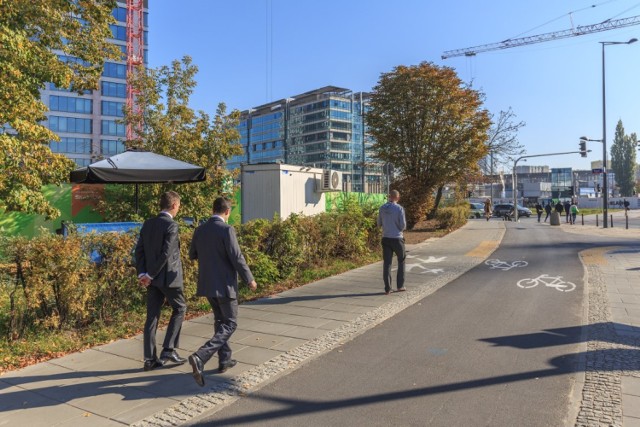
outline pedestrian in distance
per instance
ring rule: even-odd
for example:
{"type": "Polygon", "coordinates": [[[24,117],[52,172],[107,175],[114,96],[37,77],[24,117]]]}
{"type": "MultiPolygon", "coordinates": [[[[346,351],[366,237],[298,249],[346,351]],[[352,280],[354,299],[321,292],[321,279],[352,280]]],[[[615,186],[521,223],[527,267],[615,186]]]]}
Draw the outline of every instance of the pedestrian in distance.
{"type": "Polygon", "coordinates": [[[180,357],[175,349],[178,347],[181,328],[186,310],[186,302],[183,291],[183,269],[180,255],[178,225],[173,219],[180,208],[180,197],[174,190],[162,194],[160,201],[161,212],[157,217],[146,220],[142,226],[135,250],[136,269],[138,274],[139,284],[147,290],[147,314],[143,336],[144,370],[149,371],[164,365],[168,360],[178,364],[184,364],[187,359],[180,357]],[[173,309],[164,340],[162,353],[158,359],[156,349],[156,332],[161,311],[165,298],[173,309]]]}
{"type": "Polygon", "coordinates": [[[214,335],[188,358],[197,385],[204,386],[204,366],[217,352],[218,356],[218,372],[222,373],[235,366],[238,362],[232,358],[232,351],[228,343],[237,326],[238,300],[238,273],[253,291],[257,290],[257,285],[241,251],[237,239],[235,229],[227,223],[231,212],[231,203],[228,199],[220,197],[213,202],[213,216],[195,230],[189,253],[190,260],[198,260],[198,279],[196,296],[206,297],[214,313],[214,335]]]}
{"type": "Polygon", "coordinates": [[[492,206],[491,199],[489,198],[487,198],[484,203],[484,214],[485,216],[487,221],[489,221],[492,215],[492,206]]]}
{"type": "Polygon", "coordinates": [[[564,209],[563,204],[559,201],[558,201],[555,206],[555,210],[561,215],[562,215],[564,209]]]}
{"type": "Polygon", "coordinates": [[[546,224],[546,222],[550,215],[552,211],[551,202],[549,202],[545,205],[544,209],[546,213],[546,216],[544,221],[546,224]]]}
{"type": "Polygon", "coordinates": [[[565,201],[563,205],[564,210],[566,219],[566,223],[570,223],[570,214],[571,204],[569,201],[565,201]]]}
{"type": "Polygon", "coordinates": [[[535,206],[537,217],[538,222],[541,222],[541,217],[544,210],[540,202],[537,202],[535,206]]]}
{"type": "Polygon", "coordinates": [[[577,214],[579,213],[579,210],[577,205],[575,201],[570,207],[571,219],[571,224],[575,226],[577,214]]]}
{"type": "Polygon", "coordinates": [[[400,197],[400,193],[396,190],[391,190],[388,196],[388,202],[380,207],[377,219],[377,225],[382,228],[383,268],[383,277],[385,292],[387,296],[391,291],[391,266],[394,254],[397,256],[398,266],[396,281],[397,292],[402,292],[406,290],[404,286],[405,266],[406,253],[403,232],[406,228],[406,221],[404,208],[398,204],[400,197]]]}
{"type": "Polygon", "coordinates": [[[629,208],[630,204],[630,202],[625,198],[623,202],[623,204],[625,212],[625,216],[628,215],[629,208]]]}

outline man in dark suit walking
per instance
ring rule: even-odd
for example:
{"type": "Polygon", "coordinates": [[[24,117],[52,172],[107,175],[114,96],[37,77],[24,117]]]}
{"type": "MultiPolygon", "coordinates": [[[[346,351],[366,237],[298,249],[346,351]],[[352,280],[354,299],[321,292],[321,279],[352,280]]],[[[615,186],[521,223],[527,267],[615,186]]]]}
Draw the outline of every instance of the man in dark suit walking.
{"type": "Polygon", "coordinates": [[[238,304],[237,300],[238,286],[237,275],[239,274],[252,290],[256,290],[257,285],[240,249],[234,228],[227,224],[231,211],[231,202],[221,196],[213,202],[213,216],[204,224],[198,227],[194,233],[189,254],[191,259],[197,259],[199,264],[199,272],[196,296],[206,297],[212,308],[214,315],[214,336],[188,358],[193,370],[193,376],[198,385],[204,386],[204,365],[218,352],[219,372],[221,373],[236,365],[237,361],[231,358],[232,352],[227,342],[237,327],[238,304]]]}
{"type": "Polygon", "coordinates": [[[183,270],[180,256],[178,226],[173,219],[180,207],[180,197],[176,192],[170,191],[162,195],[160,201],[161,214],[144,222],[135,250],[136,266],[140,285],[147,289],[147,316],[144,328],[144,370],[148,371],[164,365],[168,359],[178,364],[184,364],[187,359],[180,357],[175,349],[178,347],[180,331],[186,310],[186,303],[183,291],[183,270]],[[160,358],[156,355],[156,333],[162,306],[166,298],[173,310],[166,333],[160,358]]]}

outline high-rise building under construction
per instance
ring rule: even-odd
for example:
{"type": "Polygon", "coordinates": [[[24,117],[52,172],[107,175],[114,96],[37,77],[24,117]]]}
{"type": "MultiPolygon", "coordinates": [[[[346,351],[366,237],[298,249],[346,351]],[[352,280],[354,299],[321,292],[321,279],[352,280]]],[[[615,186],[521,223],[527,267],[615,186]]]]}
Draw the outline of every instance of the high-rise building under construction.
{"type": "MultiPolygon", "coordinates": [[[[46,126],[60,136],[60,142],[50,142],[52,152],[61,153],[74,160],[78,166],[85,166],[103,157],[108,157],[124,151],[123,142],[128,134],[124,124],[117,121],[123,119],[123,107],[132,96],[126,81],[128,65],[139,63],[147,64],[148,32],[148,0],[117,1],[117,6],[112,13],[117,23],[111,25],[112,37],[109,41],[120,48],[122,52],[122,60],[105,62],[98,89],[91,91],[86,91],[82,94],[71,92],[66,88],[59,88],[49,82],[41,93],[41,99],[48,107],[46,126]],[[136,57],[134,48],[142,53],[142,58],[136,57]]],[[[77,62],[77,58],[69,57],[58,52],[60,60],[77,62]]]]}

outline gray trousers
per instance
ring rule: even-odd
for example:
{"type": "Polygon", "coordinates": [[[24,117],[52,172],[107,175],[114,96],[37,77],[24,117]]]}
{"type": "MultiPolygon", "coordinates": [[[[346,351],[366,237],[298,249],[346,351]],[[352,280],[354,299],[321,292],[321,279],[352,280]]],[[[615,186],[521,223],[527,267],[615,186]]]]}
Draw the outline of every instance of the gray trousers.
{"type": "Polygon", "coordinates": [[[179,337],[183,320],[186,312],[186,303],[182,288],[161,288],[154,286],[147,286],[147,315],[144,330],[144,360],[152,360],[157,358],[156,347],[156,333],[162,306],[166,297],[173,310],[165,336],[163,347],[167,349],[174,349],[178,347],[179,343],[179,337]]]}
{"type": "Polygon", "coordinates": [[[397,290],[404,287],[405,266],[405,260],[406,256],[404,240],[403,238],[382,238],[383,257],[383,277],[385,288],[385,292],[391,292],[391,266],[394,253],[397,256],[398,264],[396,283],[397,290]]]}
{"type": "Polygon", "coordinates": [[[237,323],[238,303],[236,299],[224,298],[207,297],[213,311],[214,317],[214,336],[194,353],[205,363],[211,359],[216,352],[218,353],[219,364],[228,363],[231,359],[232,350],[228,344],[229,339],[236,329],[237,323]]]}

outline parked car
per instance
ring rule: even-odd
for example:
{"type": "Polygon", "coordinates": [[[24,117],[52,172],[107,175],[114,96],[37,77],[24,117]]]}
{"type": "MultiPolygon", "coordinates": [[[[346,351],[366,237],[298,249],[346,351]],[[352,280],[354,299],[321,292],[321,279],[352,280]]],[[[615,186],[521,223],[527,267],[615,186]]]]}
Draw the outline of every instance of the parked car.
{"type": "Polygon", "coordinates": [[[484,214],[484,204],[482,203],[470,203],[470,217],[473,218],[481,218],[484,214]]]}
{"type": "MultiPolygon", "coordinates": [[[[503,217],[509,214],[513,209],[513,203],[507,204],[499,204],[494,206],[493,212],[494,216],[499,217],[503,217]]],[[[518,205],[518,217],[530,217],[532,213],[528,208],[518,205]]]]}

